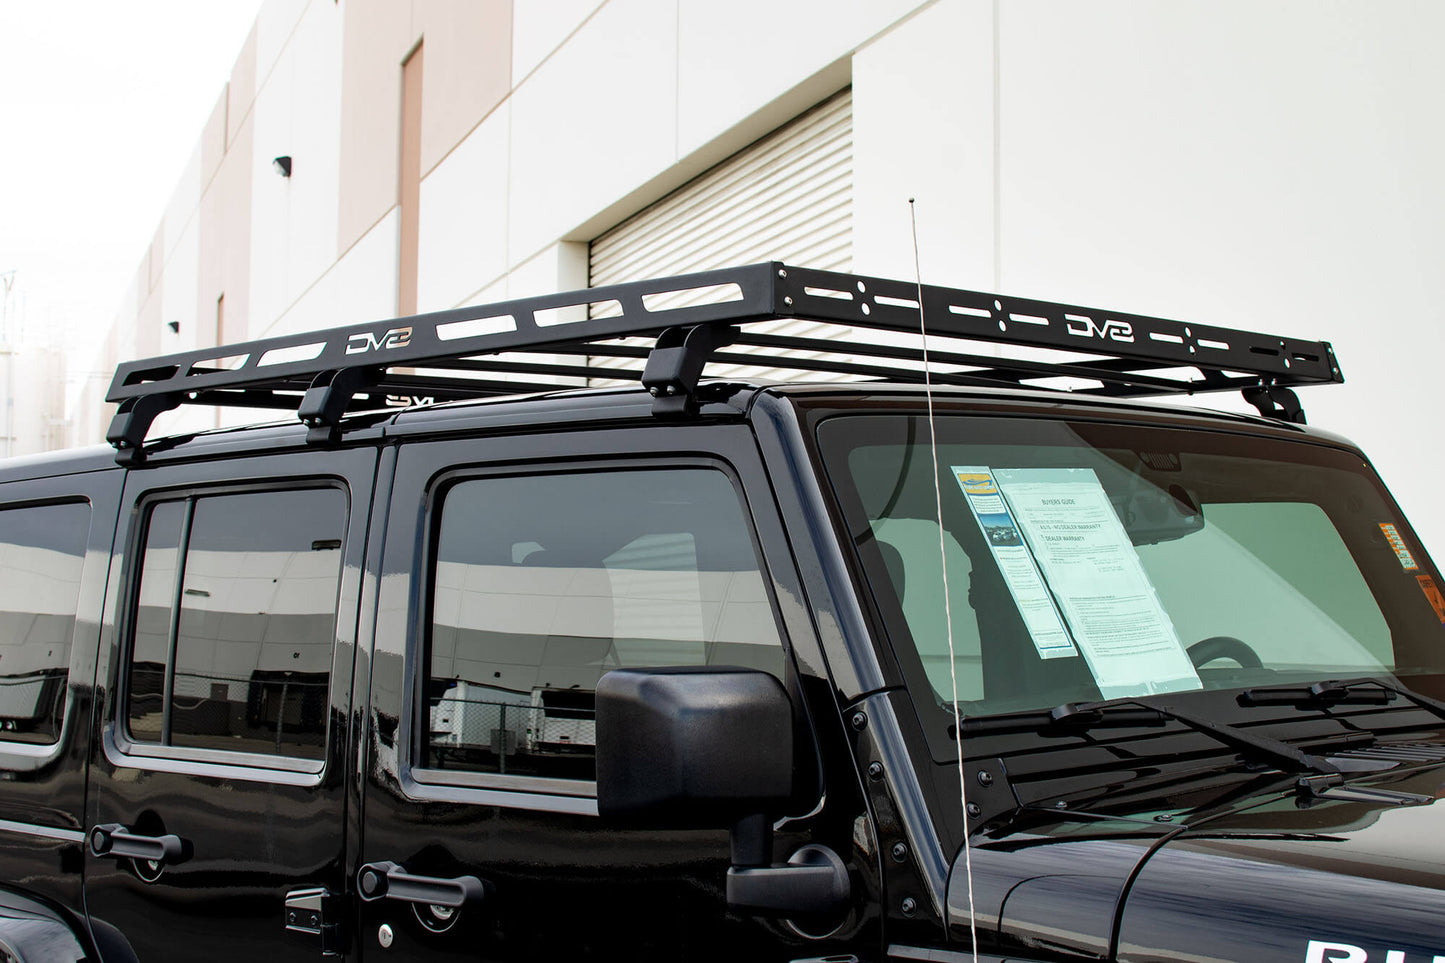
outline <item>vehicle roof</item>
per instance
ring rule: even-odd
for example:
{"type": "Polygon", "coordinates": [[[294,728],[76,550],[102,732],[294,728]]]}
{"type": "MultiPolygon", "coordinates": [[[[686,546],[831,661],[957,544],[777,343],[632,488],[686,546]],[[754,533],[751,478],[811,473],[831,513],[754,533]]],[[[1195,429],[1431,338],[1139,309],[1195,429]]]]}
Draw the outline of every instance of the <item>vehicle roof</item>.
{"type": "MultiPolygon", "coordinates": [[[[344,444],[375,442],[387,437],[486,430],[513,431],[530,427],[651,421],[653,399],[637,385],[617,387],[572,389],[545,393],[447,402],[348,416],[344,444]]],[[[1061,418],[1080,417],[1172,423],[1183,427],[1232,430],[1314,440],[1355,448],[1351,441],[1327,431],[1249,414],[1155,400],[1123,400],[1041,389],[934,386],[934,398],[955,411],[961,405],[994,412],[1061,418]]],[[[707,381],[701,415],[708,420],[743,417],[758,395],[765,393],[804,409],[843,405],[850,408],[923,404],[929,391],[922,385],[873,382],[739,383],[707,381]]],[[[290,420],[235,428],[214,429],[153,439],[147,443],[148,459],[156,464],[182,459],[306,447],[306,426],[290,420]]],[[[18,457],[0,463],[0,482],[117,468],[114,448],[100,446],[18,457]]]]}

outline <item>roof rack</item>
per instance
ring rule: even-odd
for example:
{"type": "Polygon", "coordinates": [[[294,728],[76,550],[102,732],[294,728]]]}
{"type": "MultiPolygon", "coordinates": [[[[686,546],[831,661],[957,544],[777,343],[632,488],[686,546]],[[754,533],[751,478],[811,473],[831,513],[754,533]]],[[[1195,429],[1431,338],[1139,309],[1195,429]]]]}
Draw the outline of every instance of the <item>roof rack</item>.
{"type": "Polygon", "coordinates": [[[657,415],[682,415],[696,410],[698,385],[708,364],[815,373],[898,382],[923,382],[919,294],[929,339],[929,375],[936,384],[1045,388],[1061,377],[1075,393],[1120,397],[1238,390],[1266,416],[1303,423],[1303,413],[1290,386],[1343,381],[1330,344],[1054,303],[768,263],[533,297],[173,354],[119,365],[106,399],[120,406],[106,436],[123,464],[143,459],[145,437],[156,415],[182,404],[293,409],[308,427],[309,442],[337,442],[347,413],[395,405],[546,391],[611,380],[639,380],[654,395],[657,415]],[[1025,349],[1023,358],[1003,358],[988,352],[997,343],[1025,349]]]}

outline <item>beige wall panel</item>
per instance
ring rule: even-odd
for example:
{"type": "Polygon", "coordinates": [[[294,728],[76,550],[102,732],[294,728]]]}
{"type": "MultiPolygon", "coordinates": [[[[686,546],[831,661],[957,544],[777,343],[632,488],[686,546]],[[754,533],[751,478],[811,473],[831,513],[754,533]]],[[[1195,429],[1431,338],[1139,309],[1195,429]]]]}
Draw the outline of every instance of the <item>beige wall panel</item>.
{"type": "Polygon", "coordinates": [[[136,321],[135,354],[137,358],[153,357],[160,354],[161,341],[163,293],[161,284],[157,283],[147,298],[143,298],[136,321]]]}
{"type": "Polygon", "coordinates": [[[217,175],[203,195],[200,208],[197,266],[197,345],[213,343],[217,299],[225,294],[226,341],[236,342],[247,336],[250,272],[251,194],[253,170],[252,147],[252,124],[248,121],[240,129],[217,175]]]}
{"type": "Polygon", "coordinates": [[[147,256],[148,276],[145,291],[158,295],[162,275],[165,267],[166,257],[164,238],[164,222],[157,229],[153,237],[147,256]]]}
{"type": "Polygon", "coordinates": [[[421,168],[423,175],[432,170],[492,109],[506,97],[510,89],[512,0],[416,0],[413,20],[414,32],[424,38],[426,50],[423,86],[423,126],[421,148],[421,168]]]}
{"type": "Polygon", "coordinates": [[[341,149],[339,176],[341,204],[338,216],[338,257],[356,243],[397,202],[401,84],[401,63],[417,38],[411,27],[411,4],[394,0],[347,0],[343,7],[343,21],[341,149]]]}
{"type": "Polygon", "coordinates": [[[219,97],[203,129],[200,144],[201,167],[200,172],[200,187],[203,192],[218,172],[225,155],[227,136],[227,109],[229,94],[229,83],[223,87],[219,97]]]}
{"type": "Polygon", "coordinates": [[[247,118],[256,93],[256,61],[257,29],[254,25],[235,62],[227,89],[227,120],[226,145],[228,149],[236,139],[241,127],[247,118]]]}

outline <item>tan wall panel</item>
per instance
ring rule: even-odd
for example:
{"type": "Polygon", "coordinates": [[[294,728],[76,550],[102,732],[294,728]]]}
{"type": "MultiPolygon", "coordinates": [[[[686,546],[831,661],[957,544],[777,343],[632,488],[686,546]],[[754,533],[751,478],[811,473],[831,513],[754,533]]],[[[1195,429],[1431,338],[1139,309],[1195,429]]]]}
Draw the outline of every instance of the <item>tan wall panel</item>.
{"type": "Polygon", "coordinates": [[[423,89],[427,46],[419,46],[403,66],[399,204],[400,208],[399,243],[398,315],[415,315],[417,308],[417,280],[419,245],[419,214],[420,160],[423,123],[424,98],[423,89]]]}
{"type": "Polygon", "coordinates": [[[232,69],[231,78],[226,91],[227,100],[226,145],[228,149],[237,137],[241,127],[248,117],[250,109],[256,95],[256,61],[257,29],[254,24],[232,69]]]}
{"type": "Polygon", "coordinates": [[[237,132],[216,176],[204,191],[200,205],[197,298],[197,345],[204,345],[212,342],[217,299],[225,295],[226,339],[233,342],[245,339],[248,326],[251,221],[250,212],[254,160],[252,156],[253,125],[248,120],[237,132]]]}
{"type": "Polygon", "coordinates": [[[421,146],[421,170],[424,177],[506,97],[510,88],[511,58],[512,0],[415,0],[412,31],[426,40],[423,91],[423,113],[425,117],[421,146]]]}
{"type": "Polygon", "coordinates": [[[143,298],[136,321],[135,351],[138,358],[153,357],[160,354],[162,317],[162,285],[158,282],[148,296],[143,298]]]}
{"type": "Polygon", "coordinates": [[[401,96],[401,63],[418,38],[412,28],[412,4],[395,0],[348,0],[344,7],[339,192],[342,199],[338,215],[338,257],[346,251],[397,203],[401,96]]]}
{"type": "Polygon", "coordinates": [[[225,154],[227,135],[227,109],[229,93],[229,83],[223,88],[216,104],[202,131],[201,142],[201,162],[200,185],[202,192],[210,184],[218,171],[225,154]]]}

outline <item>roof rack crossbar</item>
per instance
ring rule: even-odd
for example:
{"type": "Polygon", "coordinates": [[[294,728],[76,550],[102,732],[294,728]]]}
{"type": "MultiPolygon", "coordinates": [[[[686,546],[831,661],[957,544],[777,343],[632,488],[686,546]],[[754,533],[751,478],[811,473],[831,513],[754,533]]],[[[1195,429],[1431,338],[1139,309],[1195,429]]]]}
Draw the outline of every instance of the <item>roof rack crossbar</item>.
{"type": "Polygon", "coordinates": [[[917,381],[923,371],[871,361],[921,361],[921,350],[903,345],[870,343],[856,336],[834,340],[789,330],[749,329],[757,322],[797,321],[918,336],[921,310],[929,336],[931,365],[963,368],[933,375],[948,384],[1017,386],[1056,377],[1096,382],[1071,388],[1078,393],[1126,396],[1252,389],[1251,399],[1267,416],[1302,420],[1289,387],[1343,381],[1330,344],[1008,296],[765,263],[515,300],[184,352],[119,365],[106,398],[120,407],[107,437],[127,459],[137,460],[154,417],[179,403],[296,409],[314,441],[336,440],[348,413],[367,407],[556,390],[595,380],[640,380],[657,395],[657,414],[690,411],[697,382],[708,363],[917,381]],[[1041,357],[997,358],[966,346],[982,342],[1063,352],[1060,362],[1041,357]],[[416,370],[506,375],[511,377],[439,377],[416,370]],[[718,350],[730,344],[777,353],[718,350]],[[640,369],[605,362],[643,359],[640,369]],[[576,365],[555,362],[557,357],[578,357],[576,365]],[[1172,368],[1192,372],[1185,378],[1172,377],[1172,368]],[[518,360],[515,354],[553,356],[518,360]]]}

